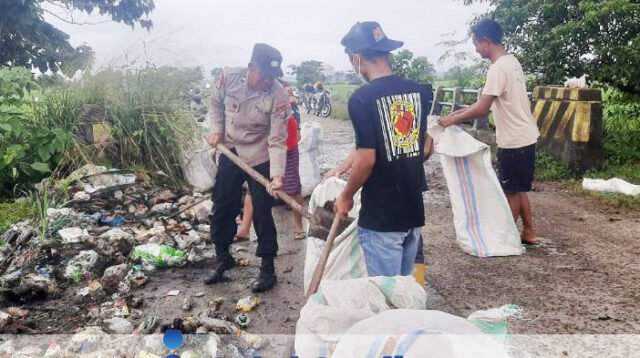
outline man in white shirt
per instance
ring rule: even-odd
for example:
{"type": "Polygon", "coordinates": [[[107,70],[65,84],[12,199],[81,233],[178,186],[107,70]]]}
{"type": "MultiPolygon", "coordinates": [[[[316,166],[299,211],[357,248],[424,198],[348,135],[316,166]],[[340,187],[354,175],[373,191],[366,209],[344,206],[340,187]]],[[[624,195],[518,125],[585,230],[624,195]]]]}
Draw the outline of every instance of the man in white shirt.
{"type": "Polygon", "coordinates": [[[504,49],[501,43],[503,34],[501,26],[493,20],[487,19],[481,21],[472,27],[473,41],[477,52],[484,58],[489,59],[492,63],[487,74],[486,84],[478,101],[469,107],[456,111],[440,119],[439,124],[446,127],[486,116],[492,110],[496,128],[496,137],[498,146],[497,159],[497,168],[498,176],[516,221],[522,217],[523,229],[521,237],[523,243],[533,245],[538,244],[537,236],[527,192],[531,190],[534,175],[535,161],[535,146],[539,135],[539,131],[530,109],[530,103],[527,95],[523,70],[518,60],[504,49]]]}

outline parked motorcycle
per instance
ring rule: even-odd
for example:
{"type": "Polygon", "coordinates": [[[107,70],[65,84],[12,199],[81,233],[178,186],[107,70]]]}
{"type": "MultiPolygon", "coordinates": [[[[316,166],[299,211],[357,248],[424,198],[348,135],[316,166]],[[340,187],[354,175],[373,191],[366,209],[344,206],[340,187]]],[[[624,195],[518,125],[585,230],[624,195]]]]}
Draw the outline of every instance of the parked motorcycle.
{"type": "Polygon", "coordinates": [[[330,116],[332,108],[331,101],[331,93],[325,89],[322,93],[311,94],[307,96],[305,105],[308,113],[325,118],[330,116]]]}

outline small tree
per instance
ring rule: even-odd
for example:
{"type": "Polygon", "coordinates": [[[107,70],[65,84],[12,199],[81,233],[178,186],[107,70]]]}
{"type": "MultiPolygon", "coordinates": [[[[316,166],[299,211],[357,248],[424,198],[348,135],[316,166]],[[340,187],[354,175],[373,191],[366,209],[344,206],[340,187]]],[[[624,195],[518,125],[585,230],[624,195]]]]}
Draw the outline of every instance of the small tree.
{"type": "Polygon", "coordinates": [[[399,76],[421,83],[428,83],[433,82],[436,70],[426,57],[422,56],[414,58],[414,54],[410,50],[404,49],[395,54],[392,54],[390,59],[392,70],[399,76]]]}
{"type": "Polygon", "coordinates": [[[448,39],[437,44],[437,46],[441,46],[446,49],[442,56],[438,60],[441,64],[451,59],[454,63],[453,67],[448,70],[446,74],[446,78],[452,81],[452,85],[458,87],[480,87],[484,82],[484,76],[488,68],[488,62],[481,59],[471,51],[460,51],[459,46],[467,42],[470,38],[459,39],[455,39],[456,31],[442,35],[448,39]]]}
{"type": "Polygon", "coordinates": [[[427,58],[423,56],[415,57],[411,62],[411,66],[410,70],[409,79],[413,80],[419,83],[431,83],[434,81],[436,72],[434,66],[427,58]]]}
{"type": "Polygon", "coordinates": [[[314,83],[318,81],[324,81],[326,77],[323,72],[324,70],[323,63],[319,61],[313,60],[303,61],[300,65],[289,65],[290,70],[289,75],[296,75],[296,80],[299,85],[303,85],[309,83],[314,83]]]}
{"type": "Polygon", "coordinates": [[[410,50],[404,49],[399,51],[396,54],[392,54],[390,60],[392,69],[394,73],[401,77],[408,78],[410,77],[412,60],[414,55],[410,50]]]}

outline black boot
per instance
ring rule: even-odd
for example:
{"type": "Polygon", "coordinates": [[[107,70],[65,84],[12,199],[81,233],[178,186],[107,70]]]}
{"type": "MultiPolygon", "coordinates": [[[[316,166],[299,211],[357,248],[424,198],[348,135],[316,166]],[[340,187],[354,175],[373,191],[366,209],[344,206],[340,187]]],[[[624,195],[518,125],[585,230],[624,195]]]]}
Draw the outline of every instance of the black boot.
{"type": "Polygon", "coordinates": [[[218,255],[218,259],[215,267],[213,271],[209,275],[205,277],[204,282],[206,284],[213,284],[221,282],[225,280],[224,272],[236,266],[236,263],[232,256],[228,252],[219,254],[218,255]]]}
{"type": "Polygon", "coordinates": [[[264,292],[269,290],[275,285],[277,281],[277,276],[275,275],[274,258],[263,258],[262,260],[259,277],[252,285],[252,292],[257,293],[264,292]]]}

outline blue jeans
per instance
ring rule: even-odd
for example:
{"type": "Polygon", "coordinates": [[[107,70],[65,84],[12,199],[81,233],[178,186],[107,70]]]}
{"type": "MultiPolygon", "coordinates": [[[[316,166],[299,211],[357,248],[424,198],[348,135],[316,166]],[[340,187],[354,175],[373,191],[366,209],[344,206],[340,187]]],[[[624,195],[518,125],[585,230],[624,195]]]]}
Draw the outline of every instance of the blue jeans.
{"type": "Polygon", "coordinates": [[[420,236],[420,228],[415,228],[411,229],[406,232],[380,232],[358,227],[358,236],[361,247],[363,248],[365,261],[369,276],[383,276],[412,275],[420,236]]]}

